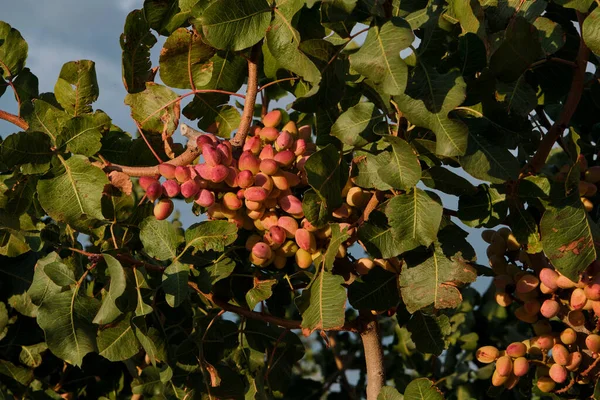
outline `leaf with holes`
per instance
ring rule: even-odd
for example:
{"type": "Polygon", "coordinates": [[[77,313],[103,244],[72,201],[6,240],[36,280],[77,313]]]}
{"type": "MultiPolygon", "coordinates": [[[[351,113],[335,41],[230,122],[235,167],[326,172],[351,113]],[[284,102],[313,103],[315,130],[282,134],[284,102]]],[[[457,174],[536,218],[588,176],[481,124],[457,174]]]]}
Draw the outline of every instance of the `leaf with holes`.
{"type": "Polygon", "coordinates": [[[99,91],[94,62],[87,60],[71,61],[63,65],[58,79],[54,89],[56,98],[62,107],[71,115],[76,116],[92,112],[92,103],[98,99],[99,91]]]}

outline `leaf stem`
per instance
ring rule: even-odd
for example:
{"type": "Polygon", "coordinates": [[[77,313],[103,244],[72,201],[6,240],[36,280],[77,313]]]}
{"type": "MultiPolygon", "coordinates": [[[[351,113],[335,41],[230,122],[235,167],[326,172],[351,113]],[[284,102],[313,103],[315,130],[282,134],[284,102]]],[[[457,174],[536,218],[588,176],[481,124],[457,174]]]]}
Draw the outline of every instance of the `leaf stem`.
{"type": "Polygon", "coordinates": [[[24,130],[25,130],[29,129],[29,125],[25,120],[18,116],[7,112],[2,110],[0,110],[0,119],[7,121],[15,125],[24,130]]]}

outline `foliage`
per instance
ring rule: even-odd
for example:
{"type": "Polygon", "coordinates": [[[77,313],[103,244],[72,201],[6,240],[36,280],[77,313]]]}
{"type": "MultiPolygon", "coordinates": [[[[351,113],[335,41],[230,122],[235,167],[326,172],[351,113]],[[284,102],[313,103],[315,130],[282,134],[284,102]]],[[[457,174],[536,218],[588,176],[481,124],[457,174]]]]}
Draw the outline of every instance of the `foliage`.
{"type": "Polygon", "coordinates": [[[52,93],[39,93],[37,77],[25,66],[29,48],[19,31],[0,20],[0,96],[14,94],[18,116],[0,110],[0,118],[20,127],[0,141],[0,398],[307,399],[421,399],[509,398],[598,398],[600,290],[598,262],[599,102],[600,9],[594,1],[332,0],[145,0],[143,8],[128,14],[121,39],[124,99],[138,132],[127,133],[93,105],[100,93],[93,60],[74,60],[64,64],[52,93]],[[379,334],[386,379],[373,380],[374,363],[366,364],[360,336],[379,334]],[[469,232],[501,225],[501,229],[482,231],[488,252],[476,254],[469,232]],[[495,276],[493,285],[482,294],[469,285],[479,277],[495,276]],[[156,67],[149,57],[159,35],[166,38],[156,67]],[[191,210],[198,220],[187,228],[174,207],[191,210]],[[269,109],[270,100],[285,99],[286,109],[269,109]],[[182,115],[198,124],[199,131],[180,122],[182,115]],[[365,328],[376,320],[380,332],[365,328]]]}

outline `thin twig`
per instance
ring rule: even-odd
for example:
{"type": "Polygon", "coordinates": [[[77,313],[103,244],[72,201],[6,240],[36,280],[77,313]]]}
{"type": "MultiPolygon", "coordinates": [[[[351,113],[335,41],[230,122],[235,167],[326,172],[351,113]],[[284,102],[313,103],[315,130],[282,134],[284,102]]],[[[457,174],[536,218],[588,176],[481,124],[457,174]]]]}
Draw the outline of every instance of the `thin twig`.
{"type": "Polygon", "coordinates": [[[248,76],[247,89],[243,112],[240,124],[236,133],[230,142],[233,148],[237,151],[242,148],[251,125],[254,113],[254,108],[258,91],[258,59],[260,55],[260,43],[252,47],[251,55],[248,60],[248,76]]]}
{"type": "Polygon", "coordinates": [[[28,123],[22,118],[16,115],[0,110],[0,119],[7,121],[15,125],[24,130],[27,130],[29,127],[28,123]]]}
{"type": "Polygon", "coordinates": [[[135,122],[139,133],[142,137],[147,146],[150,150],[159,163],[163,162],[159,155],[156,152],[146,137],[141,128],[141,126],[137,121],[135,122]]]}
{"type": "MultiPolygon", "coordinates": [[[[537,174],[545,164],[548,156],[552,148],[567,127],[574,113],[577,108],[583,92],[585,72],[590,50],[586,45],[582,38],[580,38],[580,44],[576,61],[576,68],[574,69],[571,87],[560,115],[558,119],[552,126],[543,138],[537,150],[528,166],[530,174],[537,174]]],[[[581,28],[584,18],[583,14],[577,12],[577,14],[581,28]]]]}
{"type": "Polygon", "coordinates": [[[282,82],[296,80],[301,79],[298,77],[287,77],[289,78],[284,78],[273,81],[270,82],[262,86],[258,89],[258,92],[262,92],[265,89],[271,86],[282,82]]]}

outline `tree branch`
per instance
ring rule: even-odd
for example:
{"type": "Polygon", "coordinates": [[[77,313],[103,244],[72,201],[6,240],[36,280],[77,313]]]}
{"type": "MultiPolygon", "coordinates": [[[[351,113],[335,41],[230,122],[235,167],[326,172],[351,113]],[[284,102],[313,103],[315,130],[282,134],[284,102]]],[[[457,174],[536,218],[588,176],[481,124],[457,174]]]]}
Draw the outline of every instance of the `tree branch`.
{"type": "MultiPolygon", "coordinates": [[[[586,66],[590,51],[584,42],[580,37],[580,44],[577,57],[575,63],[576,66],[574,70],[571,87],[558,120],[552,126],[542,140],[528,167],[531,174],[537,174],[543,167],[550,152],[556,141],[560,138],[567,127],[580,101],[584,87],[584,79],[586,66]]],[[[581,13],[577,12],[578,17],[581,28],[584,17],[581,13]]]]}
{"type": "MultiPolygon", "coordinates": [[[[200,289],[194,282],[188,282],[188,286],[190,287],[200,295],[224,310],[234,313],[247,318],[264,321],[265,322],[274,324],[287,329],[302,329],[301,325],[301,321],[290,320],[274,316],[253,311],[248,309],[233,305],[216,297],[211,293],[203,293],[200,289]]],[[[358,332],[357,322],[354,321],[345,323],[342,327],[335,329],[330,329],[333,331],[343,331],[358,332]]]]}
{"type": "Polygon", "coordinates": [[[251,56],[248,60],[248,75],[247,90],[241,122],[234,137],[230,142],[234,149],[238,150],[242,148],[251,125],[254,113],[254,108],[258,91],[258,59],[260,55],[260,42],[252,48],[251,56]]]}
{"type": "Polygon", "coordinates": [[[0,119],[7,121],[15,125],[24,130],[27,130],[29,127],[28,123],[23,119],[18,116],[9,113],[4,111],[0,110],[0,119]]]}
{"type": "Polygon", "coordinates": [[[383,349],[382,345],[379,325],[377,321],[377,317],[369,314],[369,311],[365,311],[360,314],[370,320],[363,329],[361,329],[360,334],[363,344],[367,374],[367,400],[376,400],[381,390],[385,383],[385,372],[383,362],[383,349]]]}

